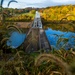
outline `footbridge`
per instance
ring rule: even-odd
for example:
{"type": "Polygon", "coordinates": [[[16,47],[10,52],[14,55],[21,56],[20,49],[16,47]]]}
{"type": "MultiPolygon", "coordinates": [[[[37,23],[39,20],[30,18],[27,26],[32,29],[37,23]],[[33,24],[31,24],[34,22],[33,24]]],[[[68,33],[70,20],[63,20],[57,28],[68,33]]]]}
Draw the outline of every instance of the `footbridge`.
{"type": "Polygon", "coordinates": [[[33,23],[32,23],[31,27],[28,32],[26,36],[26,38],[24,42],[24,46],[25,52],[34,52],[39,50],[43,50],[50,51],[51,49],[50,43],[48,41],[47,37],[43,28],[42,25],[40,14],[37,10],[36,12],[33,23]]]}

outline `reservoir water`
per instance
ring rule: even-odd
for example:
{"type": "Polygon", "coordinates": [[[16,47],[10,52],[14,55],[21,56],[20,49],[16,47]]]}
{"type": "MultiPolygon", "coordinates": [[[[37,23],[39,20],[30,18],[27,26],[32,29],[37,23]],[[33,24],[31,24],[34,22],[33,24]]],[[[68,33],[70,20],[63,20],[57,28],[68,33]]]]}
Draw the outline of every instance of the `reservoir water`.
{"type": "Polygon", "coordinates": [[[63,48],[67,50],[71,48],[75,48],[75,33],[71,32],[63,32],[58,30],[57,32],[57,30],[53,30],[49,28],[46,30],[45,31],[45,32],[49,42],[53,48],[54,46],[55,49],[59,49],[63,47],[63,48]]]}
{"type": "MultiPolygon", "coordinates": [[[[73,48],[75,48],[75,33],[69,32],[63,32],[58,30],[58,31],[50,29],[49,27],[47,30],[45,30],[46,35],[50,44],[53,48],[57,49],[57,50],[63,47],[68,50],[68,49],[73,48]]],[[[17,32],[12,32],[12,34],[10,36],[9,40],[7,41],[7,45],[13,48],[16,48],[20,46],[24,41],[26,37],[26,34],[24,34],[17,32]]]]}
{"type": "Polygon", "coordinates": [[[20,46],[24,41],[26,37],[26,34],[24,34],[17,32],[12,32],[12,34],[10,36],[9,40],[7,42],[7,46],[9,46],[13,48],[16,48],[20,46]]]}

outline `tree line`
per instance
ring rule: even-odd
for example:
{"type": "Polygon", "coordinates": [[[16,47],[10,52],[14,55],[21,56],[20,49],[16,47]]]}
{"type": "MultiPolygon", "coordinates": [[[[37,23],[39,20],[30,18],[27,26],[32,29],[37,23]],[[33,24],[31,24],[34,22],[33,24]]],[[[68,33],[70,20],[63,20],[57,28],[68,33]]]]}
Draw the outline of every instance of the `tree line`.
{"type": "Polygon", "coordinates": [[[60,21],[58,20],[63,21],[61,20],[68,21],[72,21],[70,20],[75,21],[75,5],[63,5],[61,6],[56,6],[44,8],[40,9],[41,16],[43,20],[48,21],[60,21]]]}

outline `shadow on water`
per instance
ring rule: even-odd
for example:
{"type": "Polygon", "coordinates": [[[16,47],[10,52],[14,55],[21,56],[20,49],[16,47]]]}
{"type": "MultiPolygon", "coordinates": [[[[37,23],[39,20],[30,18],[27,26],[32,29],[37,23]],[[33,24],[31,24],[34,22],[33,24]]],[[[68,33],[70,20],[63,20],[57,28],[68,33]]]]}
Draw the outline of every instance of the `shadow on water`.
{"type": "Polygon", "coordinates": [[[12,32],[10,37],[8,41],[7,42],[7,46],[10,46],[12,48],[16,48],[20,46],[24,41],[26,37],[26,34],[21,33],[17,32],[12,32]]]}
{"type": "Polygon", "coordinates": [[[58,49],[62,48],[63,46],[63,48],[69,50],[67,49],[74,48],[75,48],[75,33],[71,32],[64,32],[57,30],[53,30],[49,28],[46,30],[45,31],[45,32],[50,43],[53,48],[58,49]]]}

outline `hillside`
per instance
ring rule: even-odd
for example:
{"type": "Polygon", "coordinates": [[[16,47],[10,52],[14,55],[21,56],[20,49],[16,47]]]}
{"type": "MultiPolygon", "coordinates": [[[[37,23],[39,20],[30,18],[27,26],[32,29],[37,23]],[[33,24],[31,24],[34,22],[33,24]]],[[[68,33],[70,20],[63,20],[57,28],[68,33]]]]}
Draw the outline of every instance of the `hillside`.
{"type": "Polygon", "coordinates": [[[16,22],[18,20],[20,21],[23,20],[23,21],[28,21],[31,20],[34,16],[36,10],[38,10],[41,13],[41,16],[44,21],[59,21],[59,20],[64,20],[67,21],[68,20],[68,21],[71,21],[72,20],[72,21],[75,21],[75,5],[62,5],[62,6],[53,6],[54,7],[40,8],[39,10],[38,8],[12,9],[10,8],[10,9],[9,8],[4,8],[3,12],[4,12],[4,15],[6,17],[6,20],[14,20],[15,19],[16,22]],[[14,17],[17,16],[18,17],[18,19],[14,17]],[[7,17],[9,17],[8,19],[7,17]],[[19,20],[20,19],[20,20],[19,20]]]}
{"type": "Polygon", "coordinates": [[[42,9],[40,9],[40,11],[42,18],[48,21],[55,20],[63,20],[61,19],[69,20],[73,20],[74,22],[75,18],[75,5],[64,5],[60,6],[57,6],[49,7],[42,9]]]}

